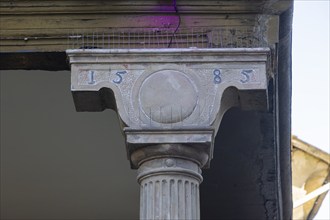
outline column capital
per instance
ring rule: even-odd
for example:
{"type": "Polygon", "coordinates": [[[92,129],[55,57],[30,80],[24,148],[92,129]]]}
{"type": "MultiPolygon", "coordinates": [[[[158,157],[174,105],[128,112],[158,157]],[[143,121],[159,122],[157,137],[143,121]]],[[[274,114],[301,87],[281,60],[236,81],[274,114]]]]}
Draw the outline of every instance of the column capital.
{"type": "Polygon", "coordinates": [[[179,158],[191,161],[195,163],[200,167],[204,167],[209,159],[209,153],[207,147],[201,145],[199,146],[179,144],[159,144],[157,145],[149,145],[135,149],[130,155],[130,159],[134,167],[140,167],[140,165],[147,161],[159,158],[179,158]]]}
{"type": "Polygon", "coordinates": [[[199,219],[199,185],[202,181],[201,168],[208,168],[213,155],[214,140],[224,113],[230,108],[236,106],[247,109],[267,109],[268,59],[269,48],[243,49],[204,49],[190,48],[188,49],[152,49],[68,50],[71,66],[71,87],[77,111],[99,111],[110,108],[118,112],[126,142],[128,157],[131,163],[131,167],[138,170],[138,181],[140,185],[140,219],[199,219]]]}
{"type": "Polygon", "coordinates": [[[220,48],[204,49],[190,48],[186,49],[88,49],[68,50],[67,53],[70,59],[71,69],[71,87],[77,111],[101,111],[107,108],[117,110],[126,139],[127,151],[133,168],[139,168],[130,155],[142,146],[165,144],[174,144],[189,145],[208,153],[207,162],[202,164],[202,167],[208,167],[212,157],[214,138],[224,113],[233,106],[239,106],[245,109],[267,109],[268,58],[270,52],[268,48],[220,48]]]}

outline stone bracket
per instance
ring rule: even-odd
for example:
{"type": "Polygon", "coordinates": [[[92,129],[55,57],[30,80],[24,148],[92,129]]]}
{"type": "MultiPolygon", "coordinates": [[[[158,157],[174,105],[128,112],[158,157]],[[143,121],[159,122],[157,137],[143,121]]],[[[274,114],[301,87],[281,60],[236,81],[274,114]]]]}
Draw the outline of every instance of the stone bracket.
{"type": "Polygon", "coordinates": [[[246,109],[266,110],[268,105],[267,100],[267,88],[269,73],[269,48],[214,48],[206,49],[191,48],[187,49],[90,49],[68,50],[67,53],[70,59],[71,69],[71,87],[77,111],[101,111],[107,108],[117,110],[126,138],[128,154],[140,146],[155,144],[183,144],[197,147],[206,146],[209,157],[206,167],[208,166],[212,156],[214,137],[217,131],[224,113],[230,108],[236,106],[246,109]]]}

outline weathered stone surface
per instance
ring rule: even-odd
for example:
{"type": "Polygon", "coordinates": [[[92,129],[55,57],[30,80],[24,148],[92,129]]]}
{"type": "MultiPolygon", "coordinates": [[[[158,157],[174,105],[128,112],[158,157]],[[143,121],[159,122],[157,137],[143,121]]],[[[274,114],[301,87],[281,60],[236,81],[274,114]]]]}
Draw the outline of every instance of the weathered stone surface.
{"type": "Polygon", "coordinates": [[[140,219],[200,219],[199,206],[199,185],[202,179],[201,173],[198,164],[188,160],[176,158],[162,158],[148,161],[142,164],[139,169],[138,180],[141,186],[140,209],[140,219]]]}
{"type": "Polygon", "coordinates": [[[156,122],[168,124],[169,123],[174,123],[182,121],[192,114],[197,104],[198,98],[196,90],[192,81],[181,72],[173,70],[162,70],[152,74],[147,78],[145,80],[141,86],[139,94],[140,107],[145,115],[152,120],[156,122]]]}
{"type": "Polygon", "coordinates": [[[191,49],[128,49],[106,50],[68,50],[71,66],[71,89],[74,95],[77,110],[84,111],[98,111],[107,108],[115,109],[118,113],[126,139],[127,149],[132,168],[138,168],[138,180],[141,185],[141,198],[140,215],[141,219],[199,219],[199,185],[202,180],[201,169],[209,167],[213,154],[214,137],[217,132],[224,113],[230,108],[235,106],[247,109],[267,110],[267,88],[269,71],[268,60],[269,49],[265,48],[245,49],[191,49]]]}
{"type": "MultiPolygon", "coordinates": [[[[223,115],[228,108],[235,106],[250,109],[267,109],[267,58],[269,50],[260,48],[256,49],[177,49],[141,50],[137,49],[101,50],[67,50],[72,68],[72,92],[77,95],[75,100],[77,111],[89,111],[102,110],[108,107],[116,109],[123,123],[124,131],[127,136],[127,144],[129,148],[133,145],[138,145],[130,138],[131,134],[140,134],[138,142],[146,144],[167,143],[189,143],[190,137],[182,135],[177,140],[172,131],[199,131],[213,131],[213,136],[217,130],[223,115]],[[141,134],[152,130],[159,130],[168,132],[158,132],[158,141],[153,138],[151,133],[146,136],[141,134]],[[108,88],[113,94],[101,92],[103,88],[108,88]],[[110,105],[106,96],[111,97],[115,102],[110,105]]],[[[209,144],[210,152],[212,152],[212,139],[209,144]]]]}

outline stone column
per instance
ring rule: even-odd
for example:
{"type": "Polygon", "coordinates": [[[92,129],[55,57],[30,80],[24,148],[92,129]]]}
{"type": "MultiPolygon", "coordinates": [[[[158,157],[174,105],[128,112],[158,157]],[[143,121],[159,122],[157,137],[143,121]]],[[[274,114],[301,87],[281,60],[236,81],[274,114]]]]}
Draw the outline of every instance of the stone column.
{"type": "Polygon", "coordinates": [[[101,111],[107,108],[117,110],[125,137],[128,157],[133,169],[138,169],[138,181],[141,186],[140,219],[200,219],[199,196],[199,185],[202,181],[201,168],[209,168],[213,153],[214,138],[220,125],[223,114],[230,108],[235,106],[245,109],[254,109],[267,110],[267,105],[268,57],[269,49],[265,48],[245,49],[195,49],[131,49],[105,50],[101,49],[73,50],[66,51],[70,57],[71,69],[71,87],[77,111],[101,111]]]}
{"type": "Polygon", "coordinates": [[[140,219],[200,219],[199,200],[199,185],[202,179],[200,172],[200,169],[197,164],[191,161],[177,158],[162,158],[160,159],[155,159],[145,162],[140,166],[139,171],[138,180],[141,186],[140,191],[140,219]]]}
{"type": "Polygon", "coordinates": [[[132,153],[131,158],[133,162],[138,167],[138,181],[141,186],[140,191],[140,219],[200,219],[199,193],[199,184],[202,182],[201,169],[208,159],[208,155],[191,146],[179,144],[161,144],[141,148],[132,153]]]}

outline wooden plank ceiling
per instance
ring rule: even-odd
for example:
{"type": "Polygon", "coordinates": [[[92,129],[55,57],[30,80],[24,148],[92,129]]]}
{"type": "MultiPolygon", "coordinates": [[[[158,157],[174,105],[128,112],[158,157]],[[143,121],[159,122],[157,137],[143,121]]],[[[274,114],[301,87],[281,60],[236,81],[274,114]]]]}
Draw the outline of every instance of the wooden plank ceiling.
{"type": "Polygon", "coordinates": [[[113,29],[120,28],[170,28],[174,29],[180,24],[180,28],[202,27],[213,28],[219,27],[252,28],[258,25],[258,19],[260,14],[278,15],[290,6],[289,1],[272,0],[268,1],[262,0],[238,1],[217,1],[177,0],[176,8],[171,0],[117,1],[101,1],[97,0],[93,1],[69,0],[42,0],[26,1],[22,0],[10,1],[0,0],[0,52],[4,53],[13,52],[62,52],[69,48],[68,41],[68,36],[73,33],[79,33],[106,32],[113,29]],[[178,15],[180,15],[180,21],[178,19],[178,15]]]}

